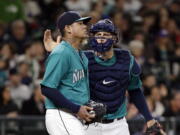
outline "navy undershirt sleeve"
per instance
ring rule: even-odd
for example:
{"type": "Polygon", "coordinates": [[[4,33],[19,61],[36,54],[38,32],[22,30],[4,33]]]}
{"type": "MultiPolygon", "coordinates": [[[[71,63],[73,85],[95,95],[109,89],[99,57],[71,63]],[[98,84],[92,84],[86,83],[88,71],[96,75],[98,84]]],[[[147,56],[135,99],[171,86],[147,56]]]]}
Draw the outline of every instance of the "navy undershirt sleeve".
{"type": "Polygon", "coordinates": [[[78,113],[79,109],[80,109],[80,105],[75,104],[73,103],[62,95],[57,89],[51,88],[41,85],[41,90],[42,94],[51,100],[57,108],[63,108],[67,109],[72,112],[74,113],[78,113]]]}
{"type": "Polygon", "coordinates": [[[144,117],[146,121],[152,120],[153,119],[152,115],[151,115],[147,105],[146,102],[145,98],[140,88],[133,90],[127,92],[129,92],[130,100],[131,101],[133,102],[139,111],[144,117]]]}

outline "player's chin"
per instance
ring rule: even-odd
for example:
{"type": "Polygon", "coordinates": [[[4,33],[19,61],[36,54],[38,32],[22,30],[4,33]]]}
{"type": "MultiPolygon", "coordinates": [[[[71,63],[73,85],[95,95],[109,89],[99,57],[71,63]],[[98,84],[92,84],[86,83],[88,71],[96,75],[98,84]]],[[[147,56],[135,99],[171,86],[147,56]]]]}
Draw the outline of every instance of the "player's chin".
{"type": "Polygon", "coordinates": [[[88,33],[84,33],[82,37],[84,38],[88,38],[89,37],[88,33]]]}

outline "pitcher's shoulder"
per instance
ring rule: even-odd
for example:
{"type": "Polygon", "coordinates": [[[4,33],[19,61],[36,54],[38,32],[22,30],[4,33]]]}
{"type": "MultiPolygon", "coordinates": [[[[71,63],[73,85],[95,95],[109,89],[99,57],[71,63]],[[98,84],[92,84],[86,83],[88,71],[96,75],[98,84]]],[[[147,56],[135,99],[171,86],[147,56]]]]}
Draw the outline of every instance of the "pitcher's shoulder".
{"type": "Polygon", "coordinates": [[[53,55],[54,54],[65,55],[69,55],[70,53],[70,51],[68,47],[62,43],[59,43],[53,50],[51,53],[53,55]]]}

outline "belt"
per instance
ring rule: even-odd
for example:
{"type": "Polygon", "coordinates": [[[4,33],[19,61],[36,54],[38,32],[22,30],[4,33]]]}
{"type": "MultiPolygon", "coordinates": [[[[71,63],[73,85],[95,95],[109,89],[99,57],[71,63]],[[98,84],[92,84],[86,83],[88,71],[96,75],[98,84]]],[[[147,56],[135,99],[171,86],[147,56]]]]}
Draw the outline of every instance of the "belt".
{"type": "Polygon", "coordinates": [[[119,118],[113,119],[104,119],[100,122],[98,123],[101,123],[106,124],[111,123],[117,120],[120,120],[124,118],[124,116],[119,118]]]}

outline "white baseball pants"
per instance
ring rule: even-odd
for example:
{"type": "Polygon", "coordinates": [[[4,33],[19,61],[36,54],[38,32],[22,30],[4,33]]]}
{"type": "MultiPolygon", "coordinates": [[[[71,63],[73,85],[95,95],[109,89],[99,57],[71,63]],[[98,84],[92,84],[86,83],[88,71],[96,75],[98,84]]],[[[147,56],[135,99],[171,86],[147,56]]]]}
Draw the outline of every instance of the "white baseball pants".
{"type": "Polygon", "coordinates": [[[80,121],[74,116],[72,114],[68,113],[65,112],[57,109],[47,109],[46,112],[45,118],[45,122],[47,130],[50,135],[85,135],[85,132],[84,127],[80,121]]]}
{"type": "Polygon", "coordinates": [[[85,135],[130,135],[128,125],[125,117],[119,120],[114,120],[114,122],[106,124],[99,123],[91,124],[89,126],[88,128],[87,126],[86,133],[85,135]]]}

